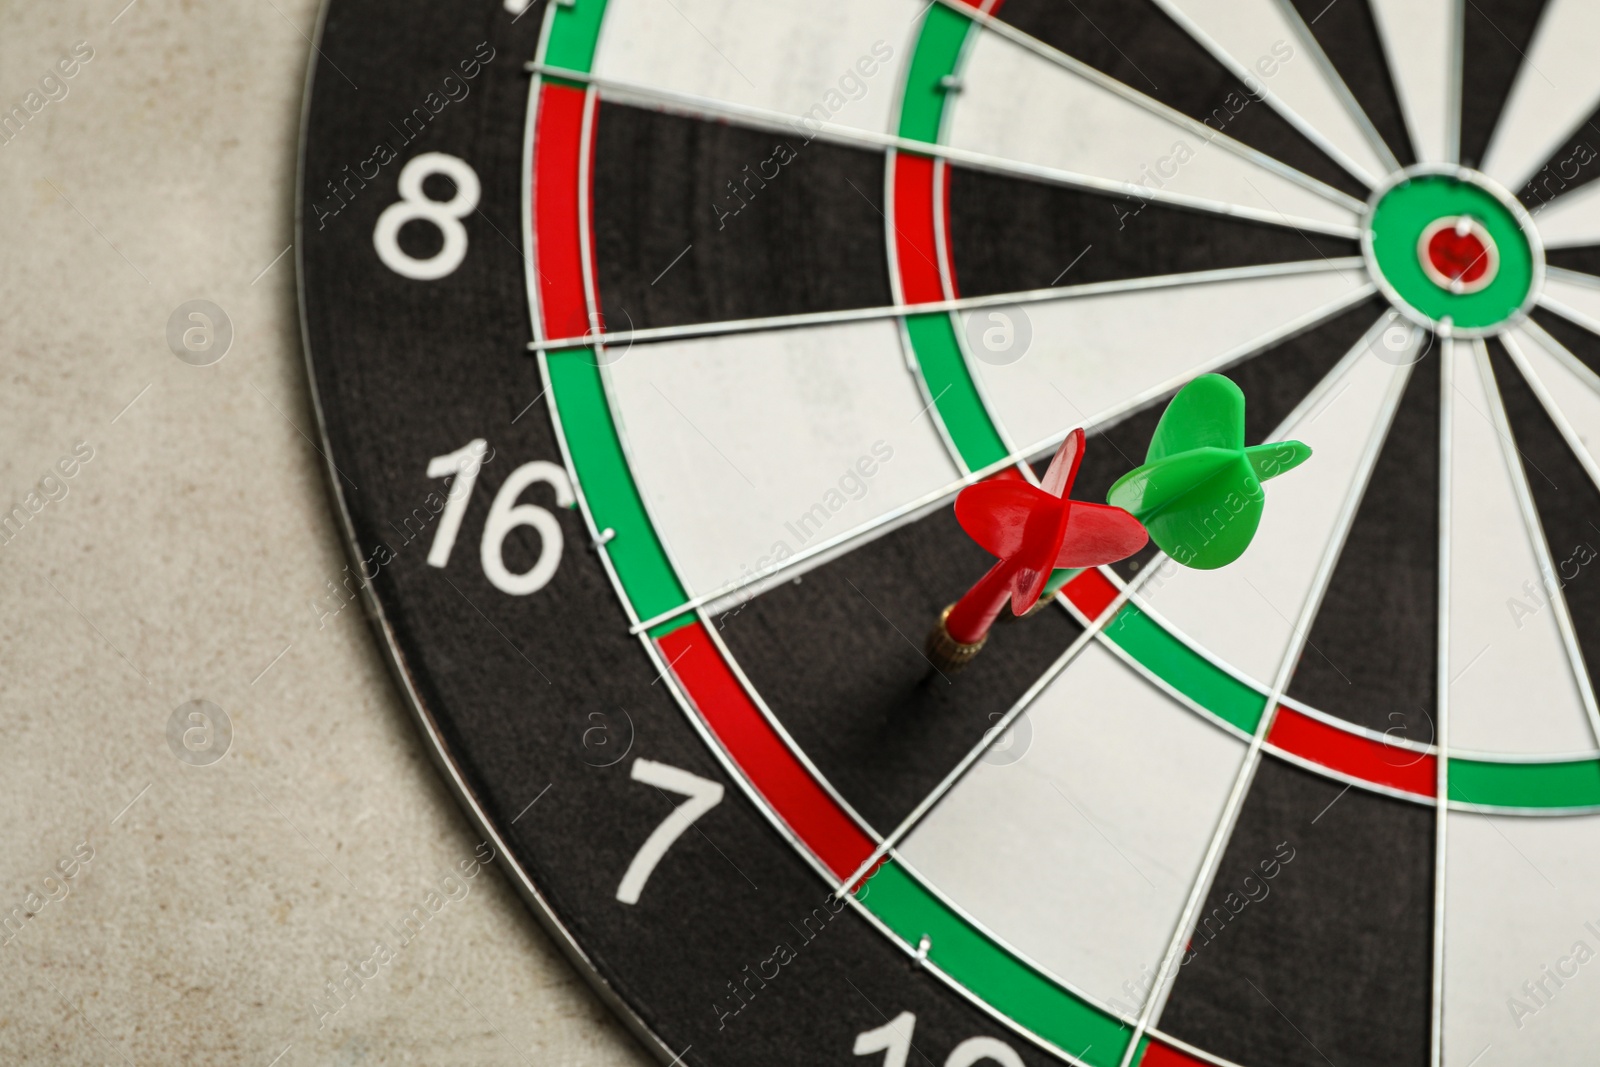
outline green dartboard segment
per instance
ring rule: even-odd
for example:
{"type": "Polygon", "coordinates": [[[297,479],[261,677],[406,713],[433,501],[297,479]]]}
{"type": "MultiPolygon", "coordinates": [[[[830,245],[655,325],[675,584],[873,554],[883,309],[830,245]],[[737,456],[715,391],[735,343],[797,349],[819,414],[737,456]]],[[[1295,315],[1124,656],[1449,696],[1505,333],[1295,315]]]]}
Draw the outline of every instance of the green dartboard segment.
{"type": "Polygon", "coordinates": [[[943,80],[956,73],[962,49],[973,26],[972,20],[958,10],[938,4],[926,6],[922,27],[913,52],[903,92],[898,133],[902,138],[937,144],[948,92],[943,80]]]}
{"type": "Polygon", "coordinates": [[[1132,1035],[1127,1025],[1044,975],[963,917],[896,861],[886,862],[858,892],[858,901],[909,946],[921,945],[929,962],[1020,1026],[1078,1057],[1087,1067],[1118,1067],[1132,1035]]]}
{"type": "MultiPolygon", "coordinates": [[[[596,528],[613,532],[606,546],[608,557],[632,607],[641,620],[660,616],[684,605],[688,598],[664,550],[631,472],[609,408],[604,383],[592,348],[555,349],[545,355],[546,371],[568,451],[596,528]]],[[[683,615],[663,625],[669,629],[692,620],[693,615],[683,615]]]]}
{"type": "MultiPolygon", "coordinates": [[[[592,67],[601,25],[607,4],[605,0],[572,0],[572,2],[550,5],[547,30],[548,36],[542,62],[551,67],[587,73],[592,67]]],[[[563,82],[582,88],[581,83],[563,82]]]]}

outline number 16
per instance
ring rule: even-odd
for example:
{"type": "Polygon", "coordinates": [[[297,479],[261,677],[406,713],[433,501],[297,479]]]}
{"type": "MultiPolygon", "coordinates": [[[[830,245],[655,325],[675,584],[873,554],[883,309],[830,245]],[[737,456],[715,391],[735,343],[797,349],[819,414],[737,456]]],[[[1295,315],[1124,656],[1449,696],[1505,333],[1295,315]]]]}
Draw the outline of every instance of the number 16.
{"type": "MultiPolygon", "coordinates": [[[[480,561],[485,575],[495,587],[508,594],[520,596],[531,594],[548,584],[558,567],[565,542],[557,518],[541,506],[516,503],[521,493],[535,482],[547,482],[555,491],[557,506],[572,507],[577,499],[564,469],[548,461],[532,461],[516,468],[499,489],[488,513],[480,545],[480,561]],[[520,574],[510,571],[503,562],[504,539],[519,526],[533,526],[541,538],[541,551],[532,568],[520,574]]],[[[431,458],[427,468],[428,478],[454,477],[427,562],[431,567],[444,568],[449,560],[472,492],[489,446],[479,437],[456,451],[431,458]]]]}

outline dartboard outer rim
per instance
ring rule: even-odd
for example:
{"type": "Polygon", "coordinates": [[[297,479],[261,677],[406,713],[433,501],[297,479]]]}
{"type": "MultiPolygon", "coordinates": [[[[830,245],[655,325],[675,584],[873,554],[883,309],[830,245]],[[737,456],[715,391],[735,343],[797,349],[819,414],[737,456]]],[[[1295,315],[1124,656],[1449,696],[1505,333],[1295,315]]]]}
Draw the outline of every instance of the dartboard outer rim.
{"type": "MultiPolygon", "coordinates": [[[[545,932],[609,1010],[655,1058],[666,1065],[677,1061],[677,1055],[601,972],[521,864],[488,815],[444,743],[433,714],[419,694],[397,643],[392,625],[371,583],[361,582],[360,598],[367,621],[377,632],[379,652],[424,743],[428,755],[468,820],[496,849],[495,861],[545,932]]],[[[302,89],[296,153],[294,214],[296,287],[302,358],[322,461],[323,483],[337,518],[342,547],[350,560],[359,564],[362,557],[355,528],[332,457],[333,448],[316,379],[307,302],[304,265],[305,173],[313,92],[327,17],[335,0],[320,0],[302,89]]]]}

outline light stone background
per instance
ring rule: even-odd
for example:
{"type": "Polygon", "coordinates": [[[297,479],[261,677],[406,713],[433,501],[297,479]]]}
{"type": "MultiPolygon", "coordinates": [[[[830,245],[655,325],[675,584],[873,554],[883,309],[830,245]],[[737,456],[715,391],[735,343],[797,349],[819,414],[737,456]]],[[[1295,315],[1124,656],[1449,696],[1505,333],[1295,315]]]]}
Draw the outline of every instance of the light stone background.
{"type": "Polygon", "coordinates": [[[0,111],[19,103],[75,41],[89,41],[95,55],[0,155],[0,506],[8,510],[82,440],[95,455],[0,553],[0,916],[22,914],[52,868],[86,840],[94,858],[0,948],[0,1064],[52,1064],[645,1064],[648,1060],[555,949],[499,873],[486,870],[322,1027],[311,1002],[390,930],[479,841],[428,761],[356,605],[323,622],[311,606],[345,563],[326,495],[301,361],[292,254],[292,189],[303,78],[316,12],[310,0],[97,0],[0,0],[0,111]],[[226,359],[203,369],[180,362],[164,341],[168,314],[190,298],[212,299],[231,316],[236,336],[226,359]],[[176,706],[195,697],[212,700],[232,718],[233,748],[212,766],[182,765],[169,749],[164,727],[176,706]]]}

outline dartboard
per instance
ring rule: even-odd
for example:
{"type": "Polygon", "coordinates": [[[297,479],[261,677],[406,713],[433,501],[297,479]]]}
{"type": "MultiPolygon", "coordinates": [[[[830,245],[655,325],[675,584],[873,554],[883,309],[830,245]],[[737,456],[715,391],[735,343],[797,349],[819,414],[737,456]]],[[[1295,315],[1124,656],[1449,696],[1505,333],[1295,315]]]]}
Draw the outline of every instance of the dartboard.
{"type": "MultiPolygon", "coordinates": [[[[555,0],[328,0],[308,81],[300,177],[298,250],[305,339],[331,485],[352,559],[333,596],[363,601],[442,774],[556,943],[663,1062],[706,1065],[1553,1065],[1590,1060],[1600,1023],[1600,717],[1588,662],[1600,649],[1600,138],[1600,6],[1586,0],[555,0]],[[928,634],[993,560],[956,522],[956,494],[991,479],[1038,480],[1063,440],[1087,432],[1073,495],[1095,502],[1143,459],[1167,399],[1208,373],[1240,387],[1248,444],[1300,440],[1312,458],[1269,484],[1256,539],[1236,563],[1202,571],[1149,547],[1122,562],[1059,574],[1035,610],[996,622],[981,653],[957,672],[929,658],[928,634]]],[[[1203,543],[1231,520],[1227,501],[1192,524],[1203,543]]]]}

